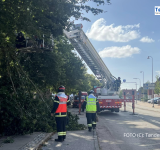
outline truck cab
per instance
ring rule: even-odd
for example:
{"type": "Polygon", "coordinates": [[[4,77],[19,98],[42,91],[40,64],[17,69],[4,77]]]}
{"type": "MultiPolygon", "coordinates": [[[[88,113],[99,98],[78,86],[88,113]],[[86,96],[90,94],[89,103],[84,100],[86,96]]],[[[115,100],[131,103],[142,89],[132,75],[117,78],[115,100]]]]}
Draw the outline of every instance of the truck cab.
{"type": "Polygon", "coordinates": [[[74,97],[73,106],[73,108],[79,108],[79,103],[83,104],[83,103],[85,99],[88,95],[88,93],[86,92],[81,92],[81,99],[79,101],[79,94],[74,97]]]}

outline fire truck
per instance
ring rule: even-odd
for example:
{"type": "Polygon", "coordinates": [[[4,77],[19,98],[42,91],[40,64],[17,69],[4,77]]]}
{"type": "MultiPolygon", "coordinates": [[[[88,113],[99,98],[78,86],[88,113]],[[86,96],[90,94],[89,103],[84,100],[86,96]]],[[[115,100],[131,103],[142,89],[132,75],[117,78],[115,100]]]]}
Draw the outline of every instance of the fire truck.
{"type": "Polygon", "coordinates": [[[118,95],[119,90],[121,83],[120,77],[117,78],[113,76],[99,55],[82,29],[84,27],[80,24],[76,24],[78,25],[73,25],[73,27],[68,31],[64,30],[64,33],[65,35],[69,40],[73,46],[77,51],[81,57],[89,67],[92,71],[96,77],[103,85],[102,87],[96,87],[95,85],[94,92],[95,90],[95,95],[99,101],[101,110],[107,109],[112,111],[113,112],[119,112],[119,108],[121,108],[123,100],[120,99],[118,95]]]}
{"type": "Polygon", "coordinates": [[[88,97],[88,93],[86,92],[81,92],[81,96],[79,96],[79,92],[78,95],[74,96],[74,99],[72,107],[75,108],[79,108],[79,104],[80,102],[83,103],[86,97],[87,95],[88,97]],[[79,102],[79,97],[80,97],[80,101],[79,102]]]}

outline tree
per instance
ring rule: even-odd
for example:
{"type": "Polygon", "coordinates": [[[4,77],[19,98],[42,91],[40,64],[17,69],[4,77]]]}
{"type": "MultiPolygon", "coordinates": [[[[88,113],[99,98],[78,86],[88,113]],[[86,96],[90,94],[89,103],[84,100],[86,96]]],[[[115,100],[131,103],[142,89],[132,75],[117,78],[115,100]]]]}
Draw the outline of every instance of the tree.
{"type": "Polygon", "coordinates": [[[123,96],[123,90],[120,90],[119,95],[120,98],[124,97],[123,96]]]}
{"type": "MultiPolygon", "coordinates": [[[[1,8],[0,11],[0,21],[1,19],[0,26],[0,48],[8,47],[8,46],[12,47],[15,41],[15,33],[21,31],[26,35],[31,38],[34,38],[33,35],[42,38],[42,35],[45,34],[45,38],[49,38],[51,34],[55,37],[56,37],[63,34],[63,29],[70,26],[71,24],[70,19],[71,17],[75,19],[76,20],[80,19],[90,21],[87,17],[83,16],[82,10],[88,12],[86,13],[90,12],[96,15],[103,12],[103,10],[96,8],[90,7],[88,4],[87,6],[88,0],[47,0],[43,1],[31,0],[1,0],[0,3],[1,8]]],[[[103,0],[98,0],[94,1],[91,2],[101,5],[106,3],[110,4],[110,0],[105,1],[103,0]]]]}
{"type": "Polygon", "coordinates": [[[160,77],[158,76],[156,76],[157,81],[155,82],[155,86],[154,93],[156,94],[160,94],[160,77]]]}
{"type": "MultiPolygon", "coordinates": [[[[79,90],[81,85],[87,89],[91,87],[91,83],[87,84],[89,81],[86,74],[86,69],[84,65],[81,61],[75,54],[71,52],[73,48],[62,35],[65,28],[71,26],[70,18],[80,19],[89,21],[89,18],[84,17],[81,10],[88,12],[90,11],[95,15],[103,12],[103,10],[95,8],[92,8],[86,4],[89,0],[47,0],[43,1],[29,0],[1,0],[0,4],[0,53],[0,118],[1,122],[0,127],[0,133],[6,135],[21,134],[30,133],[34,131],[49,131],[55,126],[55,122],[50,119],[50,110],[52,106],[52,99],[45,96],[48,89],[55,91],[58,86],[64,83],[68,90],[67,93],[79,90]],[[34,40],[35,36],[38,36],[41,40],[43,33],[45,37],[45,41],[48,41],[51,34],[54,38],[55,45],[53,51],[48,53],[43,51],[38,53],[20,53],[15,47],[15,41],[16,33],[21,32],[26,36],[34,40]],[[32,97],[35,92],[38,95],[36,99],[32,97]]],[[[106,3],[102,0],[92,1],[98,5],[106,3]]],[[[109,0],[105,2],[109,4],[109,0]]]]}
{"type": "Polygon", "coordinates": [[[94,85],[101,85],[97,79],[92,75],[87,74],[85,66],[80,59],[72,51],[72,47],[65,37],[59,37],[59,39],[55,41],[55,46],[52,52],[45,51],[40,53],[26,53],[22,52],[18,53],[2,51],[0,57],[0,88],[1,86],[0,95],[1,93],[0,102],[0,119],[2,123],[0,126],[0,132],[6,135],[21,134],[31,133],[34,131],[51,131],[53,126],[55,129],[55,122],[51,120],[49,116],[53,102],[51,98],[47,98],[46,94],[50,88],[53,92],[57,92],[57,87],[62,84],[66,87],[66,93],[70,94],[74,92],[76,93],[80,90],[84,91],[88,91],[92,89],[94,85]],[[32,96],[36,92],[36,99],[32,96]]]}

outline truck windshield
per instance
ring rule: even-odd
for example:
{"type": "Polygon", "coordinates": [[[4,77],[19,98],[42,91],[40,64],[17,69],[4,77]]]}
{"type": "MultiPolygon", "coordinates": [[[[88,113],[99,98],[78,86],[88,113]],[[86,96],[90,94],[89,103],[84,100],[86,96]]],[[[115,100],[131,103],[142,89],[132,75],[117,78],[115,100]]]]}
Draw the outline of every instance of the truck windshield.
{"type": "Polygon", "coordinates": [[[85,96],[81,96],[81,99],[84,100],[85,100],[85,96]]]}

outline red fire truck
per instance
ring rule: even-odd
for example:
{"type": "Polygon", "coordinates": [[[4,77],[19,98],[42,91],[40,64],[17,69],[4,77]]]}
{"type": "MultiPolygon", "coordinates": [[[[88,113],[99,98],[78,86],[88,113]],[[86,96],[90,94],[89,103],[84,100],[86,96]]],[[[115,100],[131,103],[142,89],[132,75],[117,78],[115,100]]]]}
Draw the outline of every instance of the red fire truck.
{"type": "MultiPolygon", "coordinates": [[[[79,93],[78,95],[74,97],[73,106],[71,107],[75,108],[79,108],[79,93]]],[[[81,97],[80,102],[83,103],[86,97],[87,95],[88,97],[88,93],[86,92],[81,92],[81,97]]]]}
{"type": "Polygon", "coordinates": [[[119,108],[121,108],[122,104],[122,102],[118,95],[116,93],[109,96],[109,94],[108,96],[105,88],[97,87],[95,87],[94,90],[95,95],[97,98],[99,102],[101,111],[104,110],[111,110],[111,112],[119,112],[119,108]]]}

